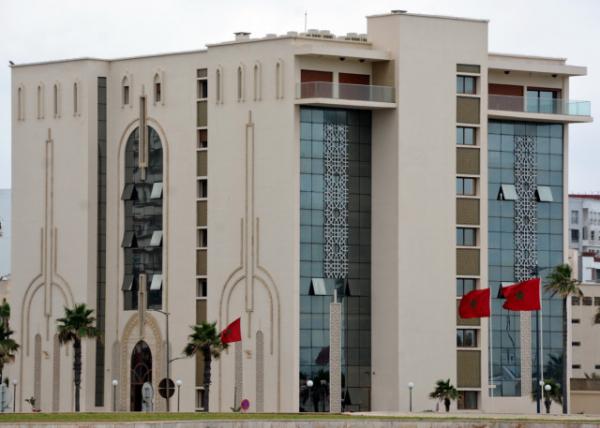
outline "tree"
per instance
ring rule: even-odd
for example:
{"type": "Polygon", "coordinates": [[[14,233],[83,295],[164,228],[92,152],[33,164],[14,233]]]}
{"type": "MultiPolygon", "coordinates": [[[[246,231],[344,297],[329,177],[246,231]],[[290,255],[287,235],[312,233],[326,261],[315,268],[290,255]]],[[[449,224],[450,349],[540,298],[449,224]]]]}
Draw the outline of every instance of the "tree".
{"type": "MultiPolygon", "coordinates": [[[[568,300],[570,296],[582,297],[583,293],[580,288],[580,282],[572,277],[572,269],[570,265],[566,264],[562,264],[554,267],[546,279],[547,283],[544,289],[553,297],[558,296],[564,300],[563,309],[563,352],[566,353],[567,347],[567,310],[568,300]]],[[[562,385],[567,385],[568,380],[567,375],[566,358],[563,358],[563,370],[561,380],[562,385]]],[[[567,414],[567,388],[562,388],[562,396],[563,413],[567,414]]]]}
{"type": "Polygon", "coordinates": [[[80,412],[80,392],[82,363],[82,350],[81,348],[82,340],[88,338],[95,338],[99,337],[98,331],[94,325],[96,319],[92,316],[93,310],[88,308],[85,304],[75,304],[72,309],[65,308],[65,317],[57,319],[57,325],[58,337],[61,344],[73,343],[74,355],[73,365],[75,392],[75,411],[80,412]]]}
{"type": "Polygon", "coordinates": [[[204,362],[204,388],[203,405],[204,411],[209,412],[209,392],[211,381],[211,363],[213,358],[218,359],[224,349],[228,348],[227,344],[222,343],[221,338],[216,328],[216,323],[203,322],[203,323],[192,326],[192,332],[188,337],[188,341],[182,353],[189,358],[199,353],[203,356],[204,362]]]}
{"type": "Polygon", "coordinates": [[[4,298],[0,306],[0,380],[2,382],[4,365],[13,362],[15,358],[15,354],[19,348],[19,344],[12,338],[13,332],[10,328],[9,322],[10,318],[11,310],[9,303],[4,298]]]}
{"type": "Polygon", "coordinates": [[[456,388],[450,383],[450,379],[445,380],[438,380],[435,387],[434,391],[430,393],[430,398],[437,399],[444,402],[446,412],[449,412],[450,408],[451,401],[458,399],[458,392],[456,388]]]}
{"type": "Polygon", "coordinates": [[[599,324],[600,324],[600,307],[599,307],[596,314],[594,318],[594,323],[599,324]]]}

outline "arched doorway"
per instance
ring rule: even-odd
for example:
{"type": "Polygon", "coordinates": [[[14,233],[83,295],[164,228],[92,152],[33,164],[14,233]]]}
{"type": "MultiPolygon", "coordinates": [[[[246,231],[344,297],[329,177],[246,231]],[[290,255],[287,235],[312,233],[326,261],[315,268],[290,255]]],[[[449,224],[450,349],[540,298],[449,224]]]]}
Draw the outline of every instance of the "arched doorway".
{"type": "Polygon", "coordinates": [[[135,346],[132,352],[131,361],[130,384],[130,411],[142,411],[142,387],[145,382],[152,382],[152,357],[151,350],[145,341],[139,341],[135,346]]]}

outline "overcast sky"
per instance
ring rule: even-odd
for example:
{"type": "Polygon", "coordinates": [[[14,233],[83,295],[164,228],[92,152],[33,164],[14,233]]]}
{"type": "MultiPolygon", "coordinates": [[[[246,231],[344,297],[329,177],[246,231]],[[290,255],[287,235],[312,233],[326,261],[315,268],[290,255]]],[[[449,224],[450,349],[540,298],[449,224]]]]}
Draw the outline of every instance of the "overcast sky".
{"type": "MultiPolygon", "coordinates": [[[[570,64],[588,66],[588,76],[573,78],[571,82],[571,99],[592,100],[592,113],[600,110],[600,0],[371,0],[363,2],[343,0],[309,0],[301,1],[279,0],[110,0],[0,0],[0,188],[10,187],[10,72],[8,60],[19,63],[86,56],[106,58],[203,48],[205,44],[233,39],[234,31],[249,31],[256,36],[293,30],[302,31],[304,27],[304,12],[308,11],[308,28],[328,29],[337,34],[366,32],[366,15],[387,12],[392,9],[404,9],[414,13],[440,14],[489,19],[489,51],[567,57],[570,64]]],[[[600,192],[600,118],[595,123],[571,125],[569,158],[570,170],[569,191],[574,192],[600,192]]]]}

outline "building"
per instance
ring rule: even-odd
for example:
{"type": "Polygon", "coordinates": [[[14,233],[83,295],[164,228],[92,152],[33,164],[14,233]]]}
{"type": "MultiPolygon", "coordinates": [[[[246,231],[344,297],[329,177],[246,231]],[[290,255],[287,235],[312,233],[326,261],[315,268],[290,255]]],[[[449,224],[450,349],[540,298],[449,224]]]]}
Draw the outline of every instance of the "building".
{"type": "Polygon", "coordinates": [[[569,204],[570,214],[569,218],[570,248],[578,250],[581,253],[589,252],[598,253],[600,250],[600,195],[571,194],[569,197],[569,204]]]}
{"type": "MultiPolygon", "coordinates": [[[[192,323],[215,320],[220,329],[241,315],[243,338],[213,364],[210,411],[227,411],[242,398],[249,398],[252,411],[327,410],[329,345],[329,306],[335,289],[343,300],[341,340],[344,403],[347,410],[407,411],[411,381],[414,410],[436,408],[428,395],[438,379],[449,379],[461,390],[457,408],[534,413],[530,392],[534,379],[530,314],[508,314],[494,298],[491,334],[489,321],[457,320],[456,300],[469,289],[491,286],[495,296],[500,285],[543,272],[566,259],[568,124],[591,121],[589,103],[569,101],[569,77],[586,75],[585,67],[567,65],[565,59],[488,53],[488,21],[397,12],[367,17],[367,33],[338,36],[315,30],[252,38],[248,32],[198,51],[108,60],[89,58],[13,66],[13,235],[12,304],[23,312],[15,327],[23,347],[14,370],[19,381],[18,404],[33,394],[44,411],[72,409],[70,356],[56,341],[54,322],[64,307],[82,301],[95,308],[104,341],[85,343],[84,410],[111,410],[114,378],[117,409],[140,410],[142,382],[157,385],[166,375],[166,319],[159,310],[169,313],[171,358],[179,357],[192,323]]],[[[171,378],[182,380],[181,410],[200,410],[204,384],[202,360],[178,359],[171,364],[171,378]]],[[[562,301],[545,299],[545,358],[563,354],[562,301]]],[[[165,401],[156,397],[155,409],[165,409],[165,401]]]]}

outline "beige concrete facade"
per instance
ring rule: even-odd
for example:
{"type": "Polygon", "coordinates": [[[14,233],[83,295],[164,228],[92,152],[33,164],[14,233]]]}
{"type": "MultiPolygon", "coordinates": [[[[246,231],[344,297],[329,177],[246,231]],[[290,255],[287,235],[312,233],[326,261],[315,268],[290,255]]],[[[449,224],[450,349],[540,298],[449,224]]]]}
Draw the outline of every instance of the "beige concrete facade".
{"type": "MultiPolygon", "coordinates": [[[[162,310],[168,312],[171,359],[180,357],[192,325],[204,317],[220,329],[241,315],[243,342],[230,347],[213,365],[210,411],[228,411],[240,397],[251,400],[250,411],[298,412],[300,381],[300,163],[301,109],[305,106],[371,110],[371,230],[370,399],[366,411],[408,411],[408,382],[414,382],[413,408],[418,411],[434,409],[437,403],[427,397],[437,379],[449,379],[456,385],[460,352],[476,352],[479,384],[459,389],[476,393],[479,410],[530,413],[535,411],[526,387],[521,397],[489,397],[488,321],[474,327],[479,340],[475,349],[457,349],[456,276],[473,278],[480,289],[488,286],[488,192],[487,151],[488,118],[564,123],[590,121],[589,115],[552,114],[488,109],[488,83],[557,88],[568,97],[568,77],[585,74],[585,68],[566,65],[564,60],[489,54],[487,21],[394,13],[367,18],[368,34],[339,37],[313,32],[255,39],[240,34],[235,41],[208,46],[207,50],[111,60],[79,59],[12,67],[13,114],[13,208],[11,302],[16,314],[14,328],[22,349],[8,376],[19,380],[17,408],[25,410],[24,398],[36,396],[43,411],[72,411],[72,351],[55,344],[55,320],[76,301],[98,308],[98,247],[106,249],[103,389],[97,387],[96,344],[90,340],[84,344],[83,409],[89,411],[112,410],[114,378],[119,382],[115,399],[120,410],[132,409],[131,360],[135,345],[144,340],[151,350],[153,388],[166,376],[166,320],[162,314],[148,310],[125,310],[123,287],[127,264],[123,245],[127,224],[124,194],[128,140],[142,122],[156,131],[162,146],[162,310]],[[478,214],[471,214],[478,241],[468,249],[456,245],[456,196],[457,160],[456,130],[462,110],[457,95],[470,107],[465,113],[478,138],[468,157],[475,170],[465,175],[477,181],[478,214]],[[106,190],[105,223],[98,220],[98,149],[103,116],[97,78],[106,78],[106,190]],[[303,70],[332,73],[323,92],[303,93],[303,70]],[[369,76],[369,95],[344,96],[344,74],[369,76]],[[456,75],[475,77],[475,94],[456,94],[456,75]],[[475,271],[461,276],[462,250],[474,251],[475,271]],[[209,87],[207,100],[197,94],[202,69],[209,87]],[[458,64],[477,65],[478,73],[457,72],[458,64]],[[197,293],[198,279],[207,281],[207,296],[197,293]],[[208,107],[206,127],[197,120],[204,105],[208,107]],[[208,146],[200,149],[199,131],[207,131],[208,146]],[[210,236],[206,245],[196,242],[201,229],[210,236]],[[106,238],[98,237],[99,223],[106,224],[106,238]],[[207,173],[195,162],[206,155],[207,173]],[[208,194],[199,194],[200,181],[208,183],[208,194]],[[207,221],[199,212],[199,204],[207,205],[207,221]]],[[[181,411],[200,410],[201,384],[195,359],[177,359],[171,363],[171,379],[182,379],[181,411]]],[[[155,394],[155,409],[165,409],[165,401],[155,394]]],[[[532,374],[524,365],[523,380],[532,374]]]]}

